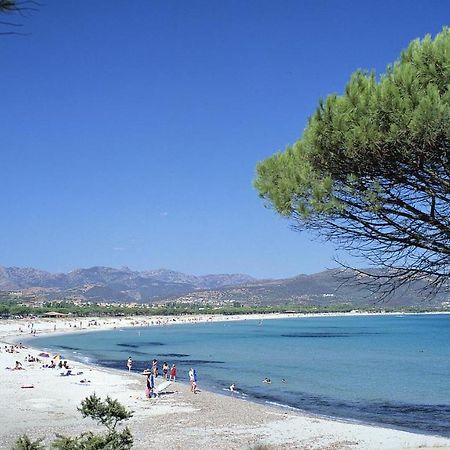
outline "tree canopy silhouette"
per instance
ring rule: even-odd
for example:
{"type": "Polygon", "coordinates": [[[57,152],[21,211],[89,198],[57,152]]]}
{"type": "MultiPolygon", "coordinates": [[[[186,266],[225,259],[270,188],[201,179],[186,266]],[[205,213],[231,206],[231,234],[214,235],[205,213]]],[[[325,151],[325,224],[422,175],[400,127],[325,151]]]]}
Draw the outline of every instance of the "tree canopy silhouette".
{"type": "MultiPolygon", "coordinates": [[[[34,0],[0,0],[0,15],[18,15],[22,17],[27,17],[31,13],[38,10],[39,3],[34,0]]],[[[0,35],[20,35],[25,34],[19,31],[23,24],[16,22],[0,20],[0,35]]]]}
{"type": "Polygon", "coordinates": [[[258,164],[255,186],[261,196],[280,214],[290,219],[297,230],[314,230],[321,236],[336,243],[338,247],[367,260],[375,267],[388,270],[368,272],[378,287],[389,291],[415,279],[425,279],[430,289],[437,290],[447,283],[450,267],[450,32],[445,28],[433,39],[428,35],[422,40],[414,40],[395,63],[387,67],[386,73],[378,78],[373,74],[359,70],[353,74],[342,95],[333,94],[320,102],[315,114],[311,117],[302,137],[293,145],[258,164]]]}

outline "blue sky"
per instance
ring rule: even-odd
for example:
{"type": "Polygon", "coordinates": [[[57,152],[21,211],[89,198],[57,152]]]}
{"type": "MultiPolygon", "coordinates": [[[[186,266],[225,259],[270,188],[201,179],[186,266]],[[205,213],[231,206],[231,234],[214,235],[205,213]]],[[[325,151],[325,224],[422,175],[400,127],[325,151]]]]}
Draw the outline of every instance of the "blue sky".
{"type": "Polygon", "coordinates": [[[264,207],[252,186],[256,163],[299,138],[320,97],[342,91],[351,73],[358,68],[375,69],[379,74],[414,38],[439,32],[448,22],[448,3],[444,1],[239,1],[101,0],[88,2],[47,0],[33,16],[20,19],[28,36],[0,36],[0,142],[2,194],[0,233],[0,266],[32,266],[57,272],[98,265],[144,269],[164,267],[195,274],[241,272],[260,277],[280,277],[314,272],[335,266],[333,245],[315,240],[312,234],[291,232],[288,222],[264,207]]]}

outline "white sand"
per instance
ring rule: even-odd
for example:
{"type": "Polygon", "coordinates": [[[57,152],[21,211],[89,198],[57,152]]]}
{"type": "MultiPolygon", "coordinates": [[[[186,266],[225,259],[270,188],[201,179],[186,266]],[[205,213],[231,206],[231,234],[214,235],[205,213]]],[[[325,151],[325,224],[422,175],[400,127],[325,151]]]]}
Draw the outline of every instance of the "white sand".
{"type": "MultiPolygon", "coordinates": [[[[188,386],[177,382],[170,387],[167,394],[151,400],[144,397],[144,379],[142,375],[100,368],[70,361],[74,373],[84,372],[80,375],[61,377],[59,369],[42,368],[40,363],[25,363],[24,358],[29,353],[37,356],[38,350],[23,349],[18,353],[10,354],[3,350],[5,342],[11,342],[16,335],[29,337],[30,329],[26,320],[0,321],[0,338],[2,351],[0,355],[1,391],[2,401],[0,405],[0,449],[10,449],[17,436],[25,432],[34,437],[46,437],[46,442],[50,442],[56,433],[76,434],[89,430],[100,430],[91,419],[82,419],[77,409],[82,399],[94,392],[103,397],[107,395],[115,398],[134,411],[134,416],[128,423],[135,439],[135,449],[146,449],[164,447],[174,449],[248,449],[257,444],[266,444],[272,449],[387,449],[450,448],[450,439],[404,432],[380,427],[362,425],[336,420],[329,420],[241,400],[225,395],[218,395],[203,391],[196,395],[189,392],[188,386]],[[6,370],[5,367],[13,367],[17,359],[23,363],[25,370],[6,370]],[[20,388],[25,384],[33,384],[35,388],[27,389],[20,388]],[[81,379],[90,380],[90,383],[80,384],[81,379]]],[[[79,331],[80,320],[84,328],[89,321],[85,318],[74,320],[35,320],[34,327],[39,333],[56,332],[70,332],[79,331]],[[77,328],[68,326],[77,324],[77,328]]],[[[124,318],[120,319],[97,319],[99,326],[86,328],[94,330],[162,322],[175,323],[191,319],[163,319],[124,318]]],[[[237,317],[217,317],[212,320],[233,320],[237,317]]],[[[205,321],[209,317],[199,317],[194,320],[205,321]]]]}

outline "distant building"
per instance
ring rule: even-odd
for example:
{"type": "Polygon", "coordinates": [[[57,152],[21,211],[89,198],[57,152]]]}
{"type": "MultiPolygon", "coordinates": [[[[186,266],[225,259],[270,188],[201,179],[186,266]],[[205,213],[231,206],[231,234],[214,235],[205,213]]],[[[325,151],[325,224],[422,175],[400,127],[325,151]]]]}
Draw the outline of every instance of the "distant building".
{"type": "Polygon", "coordinates": [[[55,312],[47,312],[41,315],[44,317],[64,317],[68,315],[68,314],[61,313],[55,312]]]}

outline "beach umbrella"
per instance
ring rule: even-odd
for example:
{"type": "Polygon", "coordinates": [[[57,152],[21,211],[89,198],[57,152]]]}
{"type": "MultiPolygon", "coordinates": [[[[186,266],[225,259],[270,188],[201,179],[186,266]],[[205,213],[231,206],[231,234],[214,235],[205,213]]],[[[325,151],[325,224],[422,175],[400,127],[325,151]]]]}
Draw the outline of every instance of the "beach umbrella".
{"type": "Polygon", "coordinates": [[[40,352],[38,356],[43,357],[50,357],[50,355],[48,353],[44,352],[41,353],[40,352]]]}

